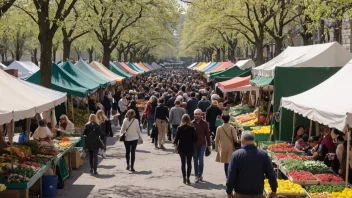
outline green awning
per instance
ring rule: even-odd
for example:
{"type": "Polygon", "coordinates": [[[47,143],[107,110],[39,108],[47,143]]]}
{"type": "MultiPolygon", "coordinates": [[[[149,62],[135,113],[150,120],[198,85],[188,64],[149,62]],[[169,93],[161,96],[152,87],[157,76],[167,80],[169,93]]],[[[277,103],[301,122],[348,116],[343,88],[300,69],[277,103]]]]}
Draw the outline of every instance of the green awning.
{"type": "MultiPolygon", "coordinates": [[[[54,63],[52,63],[51,84],[51,89],[58,91],[64,92],[70,95],[81,97],[85,97],[89,93],[89,89],[85,87],[74,79],[74,77],[73,77],[61,68],[54,63]]],[[[39,71],[35,73],[26,80],[29,82],[31,82],[39,85],[40,83],[40,69],[39,71]]]]}
{"type": "Polygon", "coordinates": [[[236,66],[235,66],[237,69],[230,73],[228,73],[225,75],[218,75],[214,77],[214,80],[218,81],[216,82],[221,82],[232,79],[236,77],[243,77],[250,76],[251,74],[251,68],[243,70],[240,69],[236,66]]]}
{"type": "Polygon", "coordinates": [[[111,71],[118,75],[122,77],[129,78],[132,76],[126,73],[115,65],[115,64],[110,61],[109,64],[110,71],[111,71]]]}
{"type": "Polygon", "coordinates": [[[101,85],[93,79],[83,73],[72,64],[71,62],[67,61],[62,64],[61,68],[68,73],[73,77],[74,77],[76,81],[77,81],[82,85],[87,88],[92,92],[95,92],[101,85]]]}
{"type": "Polygon", "coordinates": [[[274,77],[269,77],[255,76],[250,82],[250,84],[256,86],[261,87],[271,85],[273,85],[273,81],[274,77]]]}
{"type": "Polygon", "coordinates": [[[90,79],[95,79],[93,80],[97,82],[104,88],[110,85],[110,81],[90,67],[88,64],[81,59],[74,65],[74,68],[76,68],[83,73],[88,76],[89,76],[90,79]]]}
{"type": "Polygon", "coordinates": [[[142,71],[142,70],[131,63],[127,62],[126,65],[128,65],[130,68],[139,73],[143,73],[145,71],[142,71]]]}

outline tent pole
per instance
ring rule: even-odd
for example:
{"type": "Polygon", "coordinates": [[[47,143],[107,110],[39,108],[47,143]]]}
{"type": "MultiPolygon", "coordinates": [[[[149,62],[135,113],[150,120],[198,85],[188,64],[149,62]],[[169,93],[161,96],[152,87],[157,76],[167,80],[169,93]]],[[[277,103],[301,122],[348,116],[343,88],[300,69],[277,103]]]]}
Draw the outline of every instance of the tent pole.
{"type": "Polygon", "coordinates": [[[72,115],[72,122],[74,122],[74,112],[73,101],[73,97],[71,94],[71,101],[72,115]]]}
{"type": "Polygon", "coordinates": [[[315,126],[316,136],[319,136],[320,134],[320,126],[318,122],[315,122],[315,126]]]}
{"type": "Polygon", "coordinates": [[[13,171],[13,166],[14,162],[13,159],[12,155],[13,157],[13,152],[12,147],[13,149],[13,144],[14,128],[14,120],[11,120],[10,125],[10,133],[8,133],[10,144],[10,148],[11,164],[11,168],[13,171]]]}
{"type": "Polygon", "coordinates": [[[296,114],[294,111],[293,118],[293,127],[292,138],[292,142],[294,139],[294,134],[296,122],[296,114]]]}
{"type": "Polygon", "coordinates": [[[310,120],[310,124],[309,133],[309,137],[311,137],[312,129],[312,120],[310,120]]]}
{"type": "Polygon", "coordinates": [[[27,118],[26,121],[27,135],[27,142],[30,138],[30,131],[31,133],[30,128],[31,122],[31,118],[27,118]]]}
{"type": "Polygon", "coordinates": [[[349,126],[347,123],[346,127],[347,141],[347,149],[346,153],[347,151],[346,160],[346,171],[345,184],[345,188],[348,188],[348,180],[350,164],[349,162],[350,148],[351,145],[350,144],[351,137],[350,139],[351,131],[349,130],[349,126]]]}
{"type": "Polygon", "coordinates": [[[281,133],[282,119],[283,109],[281,109],[280,113],[280,117],[279,130],[279,140],[281,140],[281,133]]]}

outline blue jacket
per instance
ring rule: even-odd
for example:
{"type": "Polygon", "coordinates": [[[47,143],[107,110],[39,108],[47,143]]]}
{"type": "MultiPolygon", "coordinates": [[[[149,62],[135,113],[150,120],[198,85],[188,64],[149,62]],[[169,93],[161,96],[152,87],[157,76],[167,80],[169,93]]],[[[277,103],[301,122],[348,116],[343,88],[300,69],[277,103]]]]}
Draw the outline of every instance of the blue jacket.
{"type": "Polygon", "coordinates": [[[228,169],[228,177],[226,185],[227,187],[226,191],[229,195],[234,189],[236,193],[246,195],[259,195],[263,193],[264,187],[264,183],[265,175],[269,180],[270,186],[273,192],[276,192],[278,185],[275,172],[273,168],[272,163],[266,152],[257,148],[253,145],[247,145],[242,148],[234,152],[231,159],[228,169]]]}

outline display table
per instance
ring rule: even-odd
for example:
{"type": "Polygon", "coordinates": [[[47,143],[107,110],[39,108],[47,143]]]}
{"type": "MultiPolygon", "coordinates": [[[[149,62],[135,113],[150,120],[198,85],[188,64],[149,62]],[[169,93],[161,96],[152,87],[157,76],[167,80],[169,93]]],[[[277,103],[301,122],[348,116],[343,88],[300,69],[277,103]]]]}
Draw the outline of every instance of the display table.
{"type": "Polygon", "coordinates": [[[77,143],[81,141],[81,137],[76,137],[74,138],[70,138],[71,146],[64,151],[57,154],[57,156],[50,161],[47,162],[47,164],[43,165],[41,169],[37,171],[35,175],[31,177],[29,181],[25,183],[2,183],[8,188],[4,191],[0,192],[0,198],[28,198],[30,194],[38,195],[42,196],[42,177],[51,167],[56,173],[56,167],[58,167],[63,180],[67,179],[69,176],[69,170],[71,170],[71,158],[72,157],[68,156],[68,162],[67,164],[64,158],[66,155],[70,155],[70,151],[75,147],[77,143]]]}

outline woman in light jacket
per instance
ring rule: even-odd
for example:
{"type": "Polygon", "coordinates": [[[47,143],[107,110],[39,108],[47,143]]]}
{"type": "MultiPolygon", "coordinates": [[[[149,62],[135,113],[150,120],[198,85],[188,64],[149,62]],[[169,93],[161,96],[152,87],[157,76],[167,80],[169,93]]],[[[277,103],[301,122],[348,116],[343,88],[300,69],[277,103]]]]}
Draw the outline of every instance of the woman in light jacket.
{"type": "Polygon", "coordinates": [[[60,117],[59,123],[57,124],[53,130],[54,133],[56,133],[56,136],[62,136],[60,135],[70,134],[75,132],[75,127],[73,123],[69,120],[67,116],[63,114],[60,117]]]}
{"type": "Polygon", "coordinates": [[[106,153],[105,155],[106,149],[107,134],[106,131],[107,131],[106,128],[108,123],[105,122],[107,122],[107,118],[103,110],[99,110],[99,112],[98,110],[96,114],[98,121],[98,122],[101,128],[101,133],[102,141],[104,144],[104,149],[102,149],[102,153],[101,154],[103,158],[106,158],[106,153]]]}
{"type": "Polygon", "coordinates": [[[135,119],[136,114],[135,114],[134,110],[130,109],[131,110],[128,110],[123,121],[120,133],[120,137],[121,136],[125,133],[126,138],[125,139],[124,143],[126,150],[126,152],[125,157],[126,155],[127,168],[125,169],[130,170],[130,168],[132,172],[135,172],[134,166],[135,158],[135,153],[139,138],[141,140],[141,144],[143,142],[141,137],[141,133],[139,124],[139,120],[135,119]],[[130,158],[131,155],[131,160],[130,158]]]}
{"type": "Polygon", "coordinates": [[[231,159],[231,157],[234,151],[235,151],[234,142],[238,142],[238,139],[236,131],[234,127],[230,124],[229,125],[230,116],[227,114],[223,114],[221,117],[223,124],[217,128],[216,133],[215,142],[215,146],[217,154],[216,158],[216,162],[223,163],[224,163],[224,168],[226,177],[227,179],[227,172],[229,163],[231,159]]]}
{"type": "Polygon", "coordinates": [[[83,133],[86,137],[85,144],[86,148],[89,152],[89,157],[90,167],[91,165],[90,173],[99,174],[97,173],[98,159],[98,152],[101,147],[102,149],[101,138],[101,129],[97,119],[97,116],[95,114],[91,114],[88,122],[85,126],[84,132],[83,133]]]}

